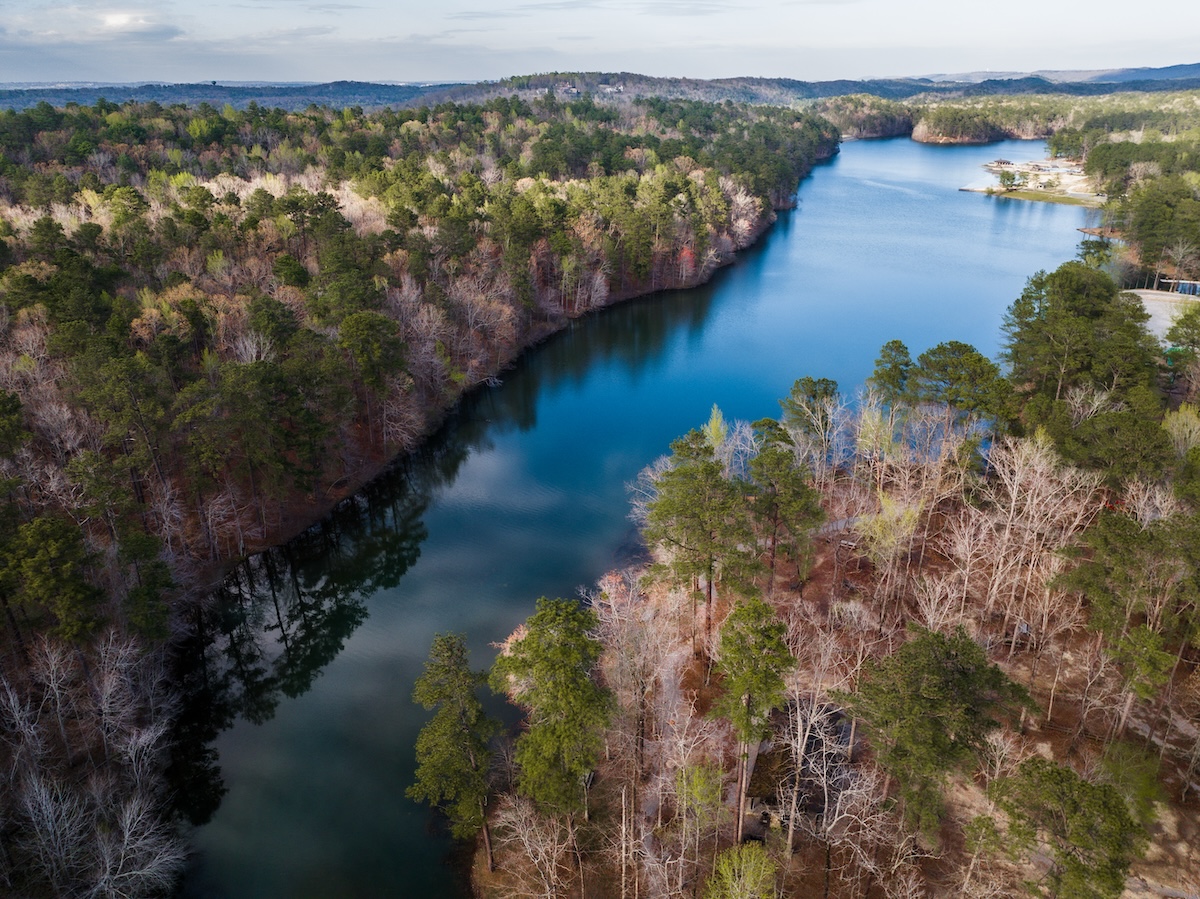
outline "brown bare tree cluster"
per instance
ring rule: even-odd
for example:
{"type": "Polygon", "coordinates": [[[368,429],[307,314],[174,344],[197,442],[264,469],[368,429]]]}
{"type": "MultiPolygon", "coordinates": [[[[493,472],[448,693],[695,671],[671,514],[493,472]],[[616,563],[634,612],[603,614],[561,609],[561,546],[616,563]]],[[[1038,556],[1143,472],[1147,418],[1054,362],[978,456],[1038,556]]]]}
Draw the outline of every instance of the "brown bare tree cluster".
{"type": "MultiPolygon", "coordinates": [[[[603,675],[617,702],[598,779],[592,881],[606,883],[607,895],[685,896],[698,890],[738,831],[738,744],[729,722],[713,715],[725,685],[717,651],[726,616],[746,594],[769,593],[795,663],[765,738],[750,750],[752,832],[764,839],[783,895],[861,896],[1020,895],[1029,879],[1058,884],[1089,877],[1099,896],[1133,863],[1154,816],[1137,813],[1140,787],[1105,758],[1141,758],[1185,797],[1198,789],[1195,630],[1196,563],[1190,505],[1169,481],[1130,477],[1115,485],[1100,471],[1067,461],[1044,430],[1023,437],[995,432],[985,402],[948,379],[946,359],[976,361],[958,346],[941,355],[925,353],[909,373],[916,384],[890,393],[879,368],[866,394],[850,402],[830,382],[798,381],[777,426],[726,425],[719,415],[630,484],[635,520],[651,525],[680,468],[711,457],[713,476],[732,483],[752,476],[757,455],[778,446],[819,490],[826,523],[816,535],[816,561],[778,582],[773,572],[725,559],[691,568],[678,563],[687,541],[668,538],[654,549],[661,562],[648,571],[611,573],[590,600],[599,617],[603,675]],[[904,758],[903,730],[888,731],[886,693],[880,693],[879,670],[893,670],[910,642],[938,645],[938,639],[973,641],[1009,697],[1032,696],[1009,707],[1008,725],[981,717],[978,741],[938,777],[940,831],[930,832],[906,819],[916,762],[904,758]],[[1054,826],[1004,799],[1037,776],[1094,808],[1118,839],[1055,836],[1054,826]],[[713,638],[695,644],[697,606],[712,580],[713,638]],[[1092,874],[1079,874],[1059,851],[1094,853],[1092,874]],[[1040,753],[1054,756],[1053,765],[1023,764],[1040,753]]],[[[767,544],[763,530],[730,528],[731,554],[767,544]]],[[[726,501],[720,491],[705,487],[710,506],[726,501]]],[[[978,695],[984,709],[1000,693],[978,695]]]]}
{"type": "Polygon", "coordinates": [[[0,821],[0,883],[14,895],[83,895],[101,897],[159,896],[172,889],[185,861],[185,846],[177,829],[164,814],[168,800],[164,772],[167,760],[170,692],[161,658],[145,656],[134,641],[110,633],[100,637],[87,653],[51,638],[39,638],[31,648],[29,664],[22,672],[0,675],[0,807],[4,814],[0,821]]]}

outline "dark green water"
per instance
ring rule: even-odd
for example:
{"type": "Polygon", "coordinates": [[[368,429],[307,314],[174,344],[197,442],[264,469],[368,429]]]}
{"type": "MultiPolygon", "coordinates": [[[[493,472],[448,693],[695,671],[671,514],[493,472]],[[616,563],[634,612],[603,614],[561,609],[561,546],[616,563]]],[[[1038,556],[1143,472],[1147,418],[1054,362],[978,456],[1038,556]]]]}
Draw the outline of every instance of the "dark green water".
{"type": "Polygon", "coordinates": [[[202,619],[202,639],[190,648],[192,698],[184,724],[186,749],[176,770],[185,807],[197,823],[195,859],[183,890],[188,897],[434,897],[463,895],[447,856],[450,844],[433,830],[427,812],[403,797],[414,767],[413,744],[426,715],[408,700],[435,632],[466,632],[477,668],[491,664],[490,647],[530,613],[538,595],[572,595],[637,552],[624,485],[683,432],[704,422],[714,401],[730,420],[779,415],[777,401],[801,375],[833,377],[848,391],[863,382],[883,342],[899,337],[915,355],[938,342],[958,338],[994,355],[1003,313],[1031,273],[1073,257],[1087,213],[1079,208],[1006,200],[957,190],[986,178],[979,165],[997,157],[1024,160],[1044,156],[1044,144],[1015,142],[985,147],[932,147],[898,140],[852,143],[801,186],[799,209],[783,216],[760,244],[704,288],[635,301],[581,322],[532,353],[496,387],[473,396],[428,447],[291,544],[255,560],[227,583],[221,605],[202,619]]]}

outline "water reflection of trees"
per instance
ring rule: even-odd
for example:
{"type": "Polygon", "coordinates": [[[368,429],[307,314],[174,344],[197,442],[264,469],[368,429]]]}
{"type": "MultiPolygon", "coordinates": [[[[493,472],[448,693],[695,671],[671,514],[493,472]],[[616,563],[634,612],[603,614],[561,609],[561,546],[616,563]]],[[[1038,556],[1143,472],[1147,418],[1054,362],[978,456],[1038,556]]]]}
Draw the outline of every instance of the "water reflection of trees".
{"type": "Polygon", "coordinates": [[[433,484],[461,464],[465,451],[456,458],[414,459],[338,506],[331,515],[290,542],[249,559],[234,569],[206,607],[196,609],[193,631],[179,655],[185,704],[177,728],[173,777],[181,814],[197,826],[210,820],[225,793],[213,740],[240,718],[259,724],[273,718],[281,698],[302,696],[368,615],[366,599],[377,591],[394,587],[418,557],[426,532],[422,519],[433,484]]]}
{"type": "Polygon", "coordinates": [[[619,367],[636,381],[642,373],[663,361],[672,335],[701,333],[712,311],[716,290],[711,284],[699,288],[656,295],[623,303],[576,321],[516,364],[513,370],[502,374],[503,387],[472,395],[464,402],[464,418],[476,419],[476,424],[499,434],[514,427],[526,432],[537,424],[538,399],[543,392],[567,384],[580,384],[598,367],[619,367]]]}
{"type": "Polygon", "coordinates": [[[178,655],[184,703],[176,728],[176,749],[171,772],[180,814],[197,826],[209,821],[226,793],[214,740],[239,719],[261,724],[272,718],[282,698],[305,694],[367,616],[366,600],[377,591],[393,588],[418,557],[427,533],[422,518],[437,488],[452,483],[471,452],[488,449],[494,435],[513,429],[527,430],[534,427],[540,394],[563,383],[580,383],[596,366],[618,364],[634,377],[663,358],[671,335],[701,330],[713,305],[713,289],[707,287],[629,302],[578,322],[517,365],[500,387],[472,393],[425,446],[334,509],[329,516],[286,544],[250,558],[233,570],[208,604],[194,612],[192,631],[178,655]]]}

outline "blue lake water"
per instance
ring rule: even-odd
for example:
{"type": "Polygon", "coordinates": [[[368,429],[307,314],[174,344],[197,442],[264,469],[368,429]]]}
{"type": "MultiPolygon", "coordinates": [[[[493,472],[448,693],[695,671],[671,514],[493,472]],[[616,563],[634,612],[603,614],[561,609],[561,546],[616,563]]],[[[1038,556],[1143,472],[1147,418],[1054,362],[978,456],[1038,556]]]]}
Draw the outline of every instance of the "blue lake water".
{"type": "Polygon", "coordinates": [[[1081,208],[990,197],[957,189],[982,180],[982,164],[998,157],[1021,160],[1045,156],[1041,142],[1010,142],[982,147],[940,147],[892,140],[851,143],[801,185],[797,210],[783,215],[761,242],[704,288],[640,299],[581,321],[527,355],[500,385],[471,396],[429,445],[293,543],[259,558],[231,578],[220,605],[201,619],[201,637],[189,648],[191,700],[184,720],[185,746],[176,773],[184,806],[195,821],[195,857],[182,891],[188,897],[465,896],[449,858],[450,842],[437,833],[426,810],[404,798],[414,770],[413,743],[427,716],[409,698],[435,633],[464,632],[478,669],[492,662],[491,642],[502,640],[544,594],[570,596],[637,552],[624,487],[676,437],[705,421],[716,402],[729,420],[779,415],[778,401],[800,375],[835,378],[848,392],[863,383],[883,342],[898,337],[916,354],[944,340],[963,340],[995,356],[1002,316],[1029,276],[1073,257],[1089,212],[1081,208]]]}

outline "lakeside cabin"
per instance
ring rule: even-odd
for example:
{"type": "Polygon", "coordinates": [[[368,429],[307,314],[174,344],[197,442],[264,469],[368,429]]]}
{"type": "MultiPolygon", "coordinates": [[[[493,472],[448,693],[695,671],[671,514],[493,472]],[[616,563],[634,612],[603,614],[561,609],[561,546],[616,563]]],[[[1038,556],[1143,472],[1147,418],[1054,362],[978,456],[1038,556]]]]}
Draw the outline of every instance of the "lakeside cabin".
{"type": "Polygon", "coordinates": [[[1171,292],[1194,296],[1200,296],[1200,281],[1162,278],[1161,283],[1169,285],[1174,285],[1170,289],[1171,292]]]}

